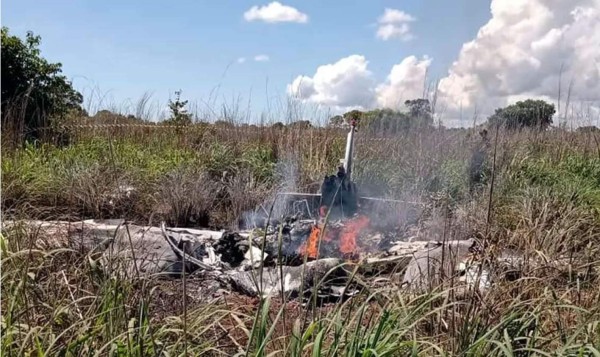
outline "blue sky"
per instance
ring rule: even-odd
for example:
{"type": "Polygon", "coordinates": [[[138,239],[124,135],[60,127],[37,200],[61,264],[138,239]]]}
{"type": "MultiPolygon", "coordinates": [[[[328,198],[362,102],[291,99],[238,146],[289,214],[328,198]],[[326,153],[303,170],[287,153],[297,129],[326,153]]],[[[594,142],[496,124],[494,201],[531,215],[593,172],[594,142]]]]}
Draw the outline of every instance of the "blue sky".
{"type": "Polygon", "coordinates": [[[312,74],[318,66],[355,53],[363,54],[368,57],[371,69],[377,78],[384,79],[392,65],[409,54],[433,56],[432,72],[442,76],[464,42],[473,37],[479,28],[489,17],[489,2],[479,0],[375,1],[294,1],[283,2],[310,16],[307,24],[247,22],[242,15],[252,6],[268,4],[249,1],[96,1],[55,1],[11,0],[3,2],[2,24],[21,36],[29,29],[42,36],[42,53],[49,59],[62,62],[65,74],[86,92],[96,86],[119,104],[128,98],[137,99],[146,91],[153,91],[155,98],[166,98],[175,90],[181,88],[185,97],[195,101],[205,99],[219,86],[220,97],[230,98],[240,95],[246,100],[251,94],[253,106],[260,111],[265,104],[267,82],[269,94],[285,96],[285,85],[301,74],[312,74]],[[375,38],[375,24],[385,8],[399,9],[417,18],[412,31],[416,37],[413,41],[382,41],[375,38]],[[261,54],[269,55],[269,62],[248,61],[239,65],[236,60],[241,57],[250,58],[261,54]]]}
{"type": "MultiPolygon", "coordinates": [[[[267,92],[271,99],[285,98],[287,85],[300,75],[312,77],[319,66],[332,63],[354,54],[364,56],[368,62],[368,69],[373,83],[383,83],[394,65],[411,55],[421,58],[425,54],[432,59],[427,69],[430,77],[441,78],[447,75],[452,63],[458,59],[463,44],[477,38],[479,29],[491,20],[490,0],[393,0],[348,1],[334,0],[280,1],[286,6],[292,7],[309,17],[305,23],[248,21],[243,16],[253,6],[267,6],[270,2],[232,0],[212,1],[58,1],[9,0],[2,3],[2,24],[19,36],[30,30],[42,36],[42,52],[49,60],[62,62],[64,73],[73,80],[77,88],[88,94],[95,88],[106,96],[105,102],[118,105],[129,100],[136,101],[145,91],[153,92],[153,99],[165,102],[176,89],[183,89],[183,98],[200,102],[212,99],[216,104],[240,96],[245,106],[250,98],[253,113],[264,111],[267,104],[267,92]],[[408,24],[413,38],[409,40],[376,38],[378,23],[386,8],[398,10],[414,18],[408,24]],[[266,55],[270,60],[261,62],[252,60],[256,55],[266,55]],[[246,58],[245,63],[237,63],[240,57],[246,58]]],[[[533,0],[542,3],[548,0],[533,0]]]]}

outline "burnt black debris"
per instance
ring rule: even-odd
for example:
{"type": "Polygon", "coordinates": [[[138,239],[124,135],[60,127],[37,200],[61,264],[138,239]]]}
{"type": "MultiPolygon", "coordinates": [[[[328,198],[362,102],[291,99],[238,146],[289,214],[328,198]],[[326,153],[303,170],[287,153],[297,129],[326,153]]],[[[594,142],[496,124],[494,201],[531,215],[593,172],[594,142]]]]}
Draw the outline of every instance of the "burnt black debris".
{"type": "Polygon", "coordinates": [[[339,219],[352,217],[358,211],[358,194],[356,184],[347,178],[345,171],[343,167],[339,167],[337,175],[331,175],[325,177],[321,187],[321,202],[320,207],[325,207],[329,212],[329,217],[333,219],[339,219]]]}
{"type": "MultiPolygon", "coordinates": [[[[344,257],[337,258],[339,250],[327,253],[328,244],[324,244],[320,260],[307,261],[298,255],[298,248],[308,238],[315,220],[287,220],[288,227],[283,232],[283,236],[274,233],[246,232],[237,233],[187,228],[175,228],[139,226],[120,221],[116,222],[90,220],[78,222],[59,221],[55,222],[30,221],[26,228],[43,236],[45,242],[53,247],[82,247],[98,256],[96,262],[106,269],[107,274],[133,279],[141,277],[163,277],[180,278],[184,270],[191,278],[202,280],[208,294],[216,294],[219,287],[255,296],[276,295],[279,291],[299,296],[310,295],[316,288],[318,296],[335,299],[351,295],[356,289],[345,289],[352,281],[347,273],[359,264],[357,274],[363,277],[374,277],[384,274],[400,275],[406,288],[417,291],[437,286],[451,279],[458,284],[484,292],[497,281],[515,280],[534,270],[551,268],[567,274],[574,273],[569,260],[561,258],[548,262],[541,259],[526,259],[518,251],[504,250],[496,257],[482,259],[481,247],[475,239],[442,242],[418,240],[409,242],[400,234],[369,230],[360,235],[361,261],[350,262],[344,257]],[[349,269],[341,268],[342,263],[349,263],[349,269]],[[52,241],[57,237],[66,239],[52,241]]],[[[329,229],[338,229],[348,222],[343,220],[330,223],[329,229]]],[[[585,280],[587,272],[575,272],[585,280]]],[[[356,288],[364,286],[363,282],[357,283],[356,288]]],[[[15,227],[15,223],[2,223],[15,227]]],[[[401,286],[389,286],[395,290],[401,286]]],[[[377,285],[381,281],[370,281],[377,285]]]]}
{"type": "Polygon", "coordinates": [[[260,273],[253,271],[236,272],[230,276],[232,285],[239,291],[252,296],[265,296],[274,295],[282,290],[286,293],[290,293],[294,296],[302,295],[311,293],[312,287],[319,286],[323,289],[330,288],[336,286],[343,289],[347,283],[347,272],[342,267],[342,261],[334,258],[329,258],[310,262],[302,266],[293,267],[291,266],[284,266],[281,271],[277,267],[266,268],[260,273]]]}
{"type": "Polygon", "coordinates": [[[228,264],[232,267],[238,267],[245,259],[244,255],[248,251],[249,247],[248,239],[243,237],[237,233],[231,232],[225,232],[219,241],[214,245],[215,253],[221,256],[221,261],[228,264]]]}

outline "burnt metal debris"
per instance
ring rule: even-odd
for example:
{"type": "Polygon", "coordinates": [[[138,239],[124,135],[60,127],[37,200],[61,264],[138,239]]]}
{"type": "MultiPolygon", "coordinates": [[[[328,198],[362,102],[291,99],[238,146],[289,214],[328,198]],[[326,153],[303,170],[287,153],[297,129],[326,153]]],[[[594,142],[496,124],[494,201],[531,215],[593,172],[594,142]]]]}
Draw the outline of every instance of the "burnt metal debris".
{"type": "Polygon", "coordinates": [[[358,194],[356,185],[348,176],[344,167],[340,165],[337,175],[326,176],[321,186],[321,200],[319,210],[321,216],[329,215],[329,218],[334,219],[350,218],[356,214],[358,210],[358,194]]]}
{"type": "Polygon", "coordinates": [[[352,178],[354,155],[354,140],[357,129],[357,123],[354,119],[350,124],[350,128],[347,135],[344,159],[340,160],[342,164],[339,168],[336,175],[326,175],[320,187],[320,193],[296,192],[279,192],[278,196],[293,206],[301,203],[308,206],[311,213],[307,216],[323,217],[327,216],[332,219],[345,219],[353,216],[361,211],[366,212],[375,204],[386,204],[390,206],[407,204],[419,206],[422,202],[409,202],[402,200],[391,199],[380,197],[369,197],[361,196],[357,186],[352,178]]]}
{"type": "MultiPolygon", "coordinates": [[[[371,232],[362,238],[375,247],[372,251],[363,251],[359,260],[355,261],[325,255],[313,261],[298,254],[298,247],[306,240],[314,221],[299,220],[286,222],[290,226],[284,236],[247,231],[233,232],[161,227],[139,226],[125,222],[88,220],[80,222],[27,222],[28,227],[48,243],[47,237],[67,238],[56,242],[57,246],[78,247],[88,252],[90,259],[100,264],[105,272],[132,279],[141,277],[180,278],[183,271],[192,279],[199,279],[209,286],[217,287],[221,291],[233,291],[254,296],[278,296],[283,293],[292,297],[306,297],[316,293],[321,297],[343,298],[353,295],[364,286],[356,283],[353,271],[356,267],[369,284],[376,284],[377,276],[383,274],[397,280],[397,288],[413,291],[438,285],[446,278],[453,278],[458,283],[484,291],[497,279],[508,279],[516,273],[523,274],[524,268],[515,252],[507,252],[498,257],[497,266],[505,266],[511,275],[501,276],[489,274],[490,269],[477,260],[474,240],[442,242],[422,241],[409,242],[400,237],[396,240],[379,232],[371,232]],[[387,249],[380,248],[383,240],[387,249]]],[[[341,220],[334,224],[343,225],[345,221],[341,220]]]]}
{"type": "MultiPolygon", "coordinates": [[[[89,220],[76,222],[56,221],[2,221],[2,229],[26,230],[36,237],[35,249],[52,249],[66,247],[79,250],[86,255],[88,260],[105,274],[131,279],[145,278],[180,279],[183,272],[200,286],[202,298],[210,299],[233,292],[259,297],[285,296],[298,299],[317,298],[321,302],[328,301],[333,302],[350,297],[367,288],[377,287],[380,292],[419,294],[430,289],[452,287],[454,298],[469,297],[471,292],[485,293],[496,283],[534,275],[541,269],[551,269],[569,274],[586,275],[583,271],[573,271],[568,257],[557,257],[552,260],[525,258],[516,251],[505,249],[493,255],[481,251],[475,239],[455,241],[415,240],[404,234],[394,236],[391,232],[371,231],[361,237],[362,243],[368,243],[374,249],[362,251],[359,259],[354,261],[325,255],[313,261],[299,254],[298,249],[310,234],[315,221],[289,218],[275,232],[255,231],[240,231],[234,232],[199,229],[139,226],[120,220],[89,220]],[[286,232],[279,236],[278,231],[286,232]]],[[[344,225],[345,219],[331,224],[344,225]]]]}

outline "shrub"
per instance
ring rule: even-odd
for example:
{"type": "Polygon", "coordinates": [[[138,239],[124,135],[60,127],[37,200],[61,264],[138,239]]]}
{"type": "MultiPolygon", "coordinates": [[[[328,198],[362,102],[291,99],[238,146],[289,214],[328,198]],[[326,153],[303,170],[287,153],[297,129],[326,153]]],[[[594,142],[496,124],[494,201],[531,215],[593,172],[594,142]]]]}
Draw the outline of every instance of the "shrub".
{"type": "Polygon", "coordinates": [[[12,130],[14,135],[20,138],[24,132],[24,139],[35,139],[40,137],[39,127],[48,125],[51,119],[63,118],[69,113],[73,111],[83,114],[81,106],[83,99],[82,95],[72,87],[71,82],[62,74],[61,63],[51,63],[42,57],[39,47],[41,41],[40,37],[28,32],[24,40],[10,34],[8,28],[3,27],[1,31],[2,59],[2,74],[1,78],[2,96],[2,131],[12,130]]]}
{"type": "Polygon", "coordinates": [[[552,124],[552,117],[555,113],[555,106],[542,100],[535,100],[529,99],[524,101],[520,101],[515,104],[508,106],[504,108],[496,109],[495,113],[488,119],[489,124],[495,126],[501,126],[510,129],[535,128],[545,130],[548,126],[552,124]]]}

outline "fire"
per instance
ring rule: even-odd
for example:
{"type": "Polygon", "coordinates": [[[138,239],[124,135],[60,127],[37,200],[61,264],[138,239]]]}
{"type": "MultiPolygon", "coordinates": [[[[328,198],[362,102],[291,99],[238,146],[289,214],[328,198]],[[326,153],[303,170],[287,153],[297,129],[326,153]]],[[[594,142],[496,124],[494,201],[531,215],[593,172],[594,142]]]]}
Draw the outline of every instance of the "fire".
{"type": "Polygon", "coordinates": [[[357,237],[360,232],[369,225],[369,221],[368,217],[364,216],[360,216],[345,222],[344,226],[341,231],[340,238],[339,251],[345,256],[355,256],[357,253],[357,237]]]}
{"type": "Polygon", "coordinates": [[[301,246],[299,250],[300,253],[310,258],[317,258],[318,254],[318,243],[322,230],[318,225],[313,226],[309,238],[301,246]]]}
{"type": "Polygon", "coordinates": [[[319,255],[319,240],[325,242],[329,245],[333,243],[338,245],[335,250],[340,252],[341,256],[348,258],[353,258],[357,256],[358,252],[357,238],[363,229],[367,228],[369,224],[369,219],[365,216],[358,216],[358,217],[345,221],[341,229],[329,228],[323,235],[323,228],[319,225],[314,225],[308,238],[299,248],[299,253],[309,258],[316,259],[319,255]]]}

